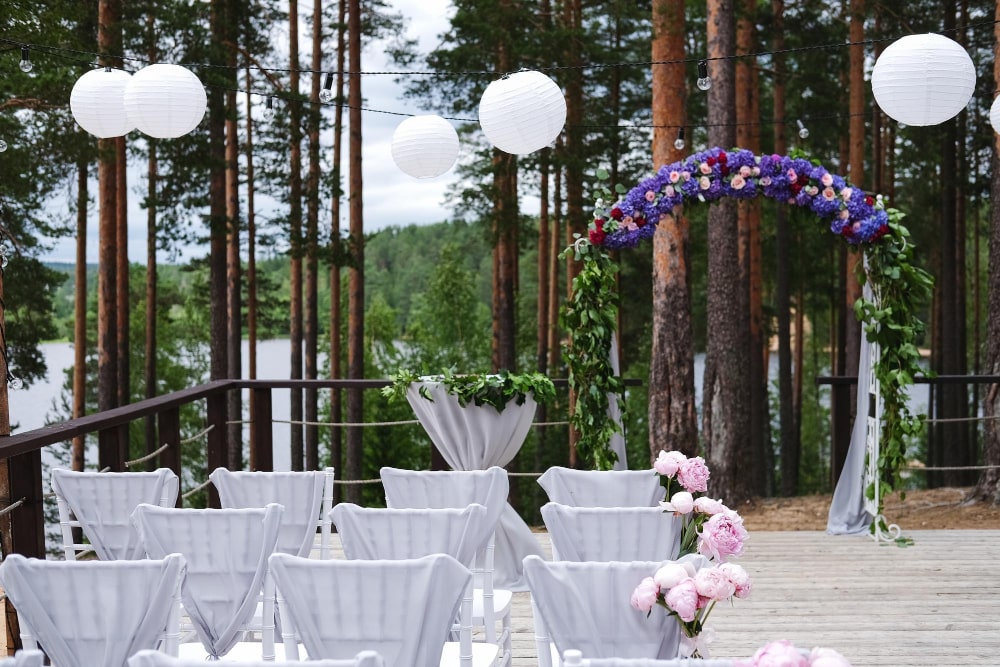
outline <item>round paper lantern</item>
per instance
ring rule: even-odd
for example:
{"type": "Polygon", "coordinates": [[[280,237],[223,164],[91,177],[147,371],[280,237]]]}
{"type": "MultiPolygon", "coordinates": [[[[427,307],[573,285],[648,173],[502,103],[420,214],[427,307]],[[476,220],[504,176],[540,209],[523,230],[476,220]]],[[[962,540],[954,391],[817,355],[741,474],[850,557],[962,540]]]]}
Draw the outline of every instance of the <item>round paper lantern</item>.
{"type": "Polygon", "coordinates": [[[102,68],[89,71],[81,76],[73,86],[70,98],[70,106],[72,114],[77,123],[87,132],[99,138],[106,138],[122,136],[134,129],[135,125],[129,121],[124,105],[124,92],[132,76],[120,69],[106,69],[102,68]]]}
{"type": "Polygon", "coordinates": [[[447,172],[456,161],[459,150],[459,140],[455,129],[449,122],[437,115],[421,115],[407,118],[398,125],[392,136],[391,151],[392,157],[397,166],[405,173],[416,178],[432,178],[447,172]]]}
{"type": "Polygon", "coordinates": [[[990,110],[990,122],[995,132],[1000,133],[1000,96],[998,96],[993,103],[990,110]]]}
{"type": "Polygon", "coordinates": [[[966,107],[974,91],[976,76],[974,64],[965,49],[955,41],[938,34],[908,35],[892,43],[879,57],[874,66],[871,77],[872,88],[877,104],[888,116],[906,125],[923,126],[939,124],[953,117],[966,107]]]}
{"type": "Polygon", "coordinates": [[[181,66],[169,64],[154,64],[141,69],[133,75],[125,91],[124,102],[128,117],[140,131],[154,138],[177,138],[190,132],[202,121],[207,105],[207,98],[203,85],[195,74],[181,66]]]}
{"type": "Polygon", "coordinates": [[[514,154],[527,154],[541,149],[552,143],[562,130],[566,119],[566,104],[562,91],[552,79],[537,71],[523,70],[492,82],[483,94],[479,107],[479,122],[486,136],[497,149],[514,154]]]}

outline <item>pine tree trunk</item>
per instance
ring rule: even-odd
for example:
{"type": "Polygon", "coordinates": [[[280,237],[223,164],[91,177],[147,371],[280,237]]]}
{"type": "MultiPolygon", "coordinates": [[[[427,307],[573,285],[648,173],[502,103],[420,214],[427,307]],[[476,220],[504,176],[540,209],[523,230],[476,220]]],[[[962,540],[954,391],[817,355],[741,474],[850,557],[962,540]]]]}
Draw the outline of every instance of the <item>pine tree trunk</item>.
{"type": "MultiPolygon", "coordinates": [[[[247,289],[248,377],[255,380],[257,376],[257,317],[258,313],[256,261],[256,226],[254,202],[255,192],[255,179],[253,153],[253,136],[254,124],[252,114],[248,112],[246,116],[246,141],[245,146],[246,158],[247,204],[247,251],[248,255],[247,272],[247,289]]],[[[246,71],[246,109],[252,109],[252,80],[249,66],[246,71]]],[[[253,421],[253,401],[250,401],[250,420],[253,421]]],[[[253,452],[251,452],[250,470],[254,470],[253,452]]]]}
{"type": "MultiPolygon", "coordinates": [[[[698,442],[694,380],[694,357],[689,266],[689,224],[680,206],[672,214],[659,220],[653,239],[652,307],[653,311],[649,391],[649,446],[651,459],[662,449],[678,450],[692,456],[696,454],[698,442]]],[[[652,109],[654,129],[652,150],[654,170],[683,158],[689,151],[673,147],[679,131],[686,123],[686,95],[684,2],[679,0],[657,0],[653,5],[652,61],[675,61],[675,64],[654,66],[652,70],[652,109]]]]}
{"type": "MultiPolygon", "coordinates": [[[[208,86],[207,91],[208,96],[210,179],[210,243],[209,259],[210,283],[210,379],[228,378],[228,361],[227,338],[228,334],[226,286],[227,229],[226,212],[225,123],[226,112],[223,86],[208,86]]],[[[227,51],[226,45],[229,35],[225,0],[212,0],[211,33],[212,46],[210,53],[213,64],[224,66],[223,54],[227,51]]]]}
{"type": "MultiPolygon", "coordinates": [[[[226,92],[227,108],[235,112],[226,118],[226,138],[227,250],[226,292],[227,298],[227,355],[228,377],[241,378],[242,364],[242,319],[239,190],[239,138],[235,113],[237,94],[235,87],[226,92]]],[[[228,467],[233,470],[243,469],[242,450],[242,413],[241,392],[231,390],[227,397],[227,413],[228,467]]],[[[235,52],[231,50],[230,67],[235,78],[235,52]]]]}
{"type": "MultiPolygon", "coordinates": [[[[741,474],[750,454],[746,441],[749,425],[749,370],[747,342],[749,330],[748,311],[732,306],[742,302],[739,263],[739,250],[736,202],[724,198],[710,206],[708,220],[707,352],[703,388],[703,430],[708,464],[712,468],[713,493],[735,506],[749,498],[752,492],[751,476],[741,474]]],[[[711,88],[708,94],[709,143],[714,146],[729,147],[735,144],[733,61],[727,57],[735,51],[734,0],[708,0],[707,39],[711,88]]]]}
{"type": "MultiPolygon", "coordinates": [[[[131,402],[130,363],[130,290],[128,248],[128,205],[127,160],[125,137],[117,137],[115,141],[117,176],[116,199],[116,265],[116,286],[117,352],[118,356],[117,379],[117,406],[125,405],[131,402]]],[[[124,439],[123,450],[128,458],[128,426],[119,427],[120,438],[124,439]]]]}
{"type": "MultiPolygon", "coordinates": [[[[317,102],[321,87],[322,49],[322,0],[314,0],[312,19],[312,64],[311,99],[315,101],[310,107],[308,119],[308,164],[305,287],[304,337],[305,349],[305,378],[312,380],[318,379],[318,232],[320,161],[319,151],[320,107],[317,102]]],[[[305,428],[305,469],[310,470],[319,470],[319,434],[317,426],[308,424],[305,428]]],[[[305,421],[314,423],[318,421],[318,392],[314,387],[305,390],[305,421]]]]}
{"type": "MultiPolygon", "coordinates": [[[[298,25],[298,0],[289,0],[289,10],[290,100],[289,192],[290,202],[289,219],[290,267],[290,379],[303,379],[303,351],[302,254],[302,224],[301,123],[302,105],[298,98],[300,87],[298,25]]],[[[291,470],[302,470],[304,461],[303,440],[303,394],[301,388],[290,389],[290,430],[291,470]]]]}
{"type": "MultiPolygon", "coordinates": [[[[73,402],[72,415],[74,419],[84,416],[86,409],[86,373],[87,327],[88,312],[87,305],[87,258],[86,247],[87,239],[89,162],[81,157],[77,164],[77,194],[76,259],[74,283],[74,356],[73,381],[73,402]]],[[[71,452],[71,470],[82,471],[85,467],[85,436],[81,435],[73,438],[71,452]]]]}
{"type": "MultiPolygon", "coordinates": [[[[158,392],[157,385],[158,381],[156,365],[157,355],[157,263],[156,259],[158,202],[157,201],[158,178],[157,139],[149,138],[148,143],[147,176],[147,213],[146,276],[145,341],[144,362],[145,399],[154,398],[158,392]]],[[[159,447],[157,432],[156,418],[152,415],[146,418],[145,426],[146,438],[146,452],[150,453],[159,447]]],[[[156,459],[151,459],[147,464],[147,470],[153,470],[156,466],[156,459]]]]}
{"type": "MultiPolygon", "coordinates": [[[[333,260],[329,271],[330,297],[330,353],[329,358],[331,379],[342,378],[342,360],[341,259],[342,254],[340,235],[342,160],[344,67],[346,52],[346,0],[338,0],[337,43],[337,65],[333,135],[332,178],[337,193],[331,199],[331,247],[333,260]]],[[[343,432],[341,427],[333,426],[330,435],[330,464],[339,472],[342,460],[342,444],[343,432]]],[[[334,388],[331,392],[331,421],[337,423],[343,420],[342,390],[334,388]]],[[[341,487],[335,487],[335,500],[339,500],[341,487]]]]}

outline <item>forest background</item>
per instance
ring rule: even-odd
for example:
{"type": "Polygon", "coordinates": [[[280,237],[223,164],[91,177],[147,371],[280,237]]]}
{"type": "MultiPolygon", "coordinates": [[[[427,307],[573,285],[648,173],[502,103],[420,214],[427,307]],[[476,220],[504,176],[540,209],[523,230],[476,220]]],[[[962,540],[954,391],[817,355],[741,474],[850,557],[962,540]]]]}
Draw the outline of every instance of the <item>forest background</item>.
{"type": "MultiPolygon", "coordinates": [[[[449,195],[450,216],[437,225],[406,227],[407,201],[399,202],[400,227],[365,233],[361,123],[364,83],[360,44],[398,34],[404,18],[384,2],[98,2],[14,3],[0,28],[5,75],[0,82],[0,136],[9,138],[0,165],[0,221],[14,256],[5,271],[6,361],[27,386],[44,371],[36,342],[61,336],[85,343],[67,380],[64,416],[85,414],[239,372],[239,340],[289,335],[291,377],[385,377],[396,369],[480,371],[501,368],[565,375],[559,344],[569,338],[556,317],[576,269],[557,254],[587,227],[594,172],[607,168],[613,184],[629,186],[654,168],[700,147],[740,145],[763,153],[802,152],[905,211],[920,262],[936,277],[935,293],[925,306],[927,367],[945,375],[988,372],[1000,359],[994,348],[990,250],[995,137],[987,115],[995,90],[997,6],[976,0],[799,2],[656,0],[652,3],[457,1],[447,30],[432,53],[416,53],[413,43],[387,41],[398,71],[434,71],[438,76],[404,76],[408,98],[455,120],[464,143],[459,184],[449,195]],[[74,128],[67,104],[72,82],[96,61],[136,69],[146,60],[191,64],[208,87],[209,113],[197,131],[177,140],[95,140],[74,128]],[[879,113],[866,78],[881,49],[902,35],[942,30],[969,50],[978,73],[976,92],[965,112],[940,126],[902,127],[879,113]],[[492,77],[524,66],[548,71],[567,92],[568,126],[553,147],[518,159],[491,149],[472,120],[480,94],[492,77]],[[69,234],[85,247],[86,221],[96,215],[101,239],[100,271],[87,271],[85,258],[73,266],[73,280],[41,261],[47,239],[69,234]],[[126,198],[139,196],[148,214],[147,261],[130,263],[120,238],[126,198]],[[181,266],[157,264],[156,252],[201,243],[207,255],[181,266]],[[258,217],[254,195],[278,202],[276,214],[258,217]],[[694,84],[704,58],[713,78],[707,93],[694,84]],[[334,103],[318,104],[319,91],[332,79],[334,103]],[[68,193],[76,206],[56,212],[50,202],[68,193]],[[280,23],[290,40],[276,49],[271,30],[280,23]],[[129,183],[126,164],[142,164],[145,176],[129,183]],[[29,43],[32,73],[16,68],[29,43]],[[320,153],[320,135],[332,135],[333,149],[320,153]],[[264,120],[268,98],[277,114],[264,120]]],[[[780,207],[729,203],[685,210],[674,228],[680,251],[660,242],[619,256],[620,344],[624,376],[644,380],[629,392],[626,432],[633,467],[663,447],[710,451],[730,416],[716,413],[712,430],[698,405],[676,419],[677,379],[689,371],[670,364],[672,350],[703,351],[719,372],[742,378],[749,429],[739,431],[720,473],[729,498],[828,490],[839,443],[819,375],[852,375],[861,339],[852,306],[859,289],[854,273],[858,255],[810,216],[780,207]],[[719,302],[716,282],[737,267],[740,301],[719,302]],[[725,348],[752,361],[747,369],[718,364],[725,348]],[[736,309],[743,315],[731,326],[717,327],[719,312],[736,309]],[[780,356],[778,378],[766,376],[769,354],[780,356]],[[663,273],[672,251],[685,270],[663,273]]],[[[370,478],[384,464],[425,467],[431,455],[420,429],[379,427],[353,432],[305,427],[291,430],[293,468],[334,464],[346,479],[370,478]]],[[[911,442],[912,459],[926,466],[964,467],[990,460],[991,426],[942,421],[911,442]]],[[[409,413],[376,397],[293,391],[293,420],[392,421],[409,413]]],[[[559,426],[533,432],[512,470],[537,470],[574,461],[572,435],[559,426]]],[[[994,411],[995,396],[975,385],[940,388],[929,406],[935,418],[959,420],[994,411]]],[[[929,473],[915,484],[996,487],[996,475],[950,470],[929,473]]],[[[148,450],[150,440],[139,424],[123,446],[131,456],[148,450]]],[[[80,442],[66,448],[72,466],[95,465],[80,442]]],[[[202,465],[203,446],[184,450],[191,471],[202,465]]],[[[199,413],[185,414],[185,432],[199,431],[199,413]]],[[[242,466],[244,451],[234,443],[230,462],[242,466]]],[[[546,414],[566,417],[566,397],[546,414]]],[[[243,415],[236,396],[230,416],[243,415]]]]}

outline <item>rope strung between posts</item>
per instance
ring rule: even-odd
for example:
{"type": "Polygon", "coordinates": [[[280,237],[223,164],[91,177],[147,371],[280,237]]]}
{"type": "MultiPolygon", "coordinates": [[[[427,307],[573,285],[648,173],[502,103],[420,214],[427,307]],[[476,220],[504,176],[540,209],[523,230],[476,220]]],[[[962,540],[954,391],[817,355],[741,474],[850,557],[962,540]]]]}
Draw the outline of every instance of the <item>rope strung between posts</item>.
{"type": "Polygon", "coordinates": [[[935,423],[957,423],[962,422],[985,421],[1000,419],[1000,415],[995,415],[993,416],[961,417],[953,418],[926,418],[921,421],[930,424],[935,423]]]}
{"type": "MultiPolygon", "coordinates": [[[[375,422],[328,422],[297,420],[285,420],[271,419],[272,423],[283,424],[313,426],[346,427],[368,427],[409,425],[420,424],[419,420],[410,420],[375,422]]],[[[555,421],[551,422],[533,422],[531,426],[560,426],[569,425],[570,421],[555,421]]],[[[225,422],[227,425],[238,424],[252,424],[252,420],[230,420],[225,422]]]]}
{"type": "Polygon", "coordinates": [[[181,497],[186,500],[198,492],[205,488],[210,484],[211,484],[211,480],[206,480],[206,481],[184,493],[181,497]]]}
{"type": "Polygon", "coordinates": [[[911,466],[903,467],[902,470],[917,471],[982,471],[987,470],[1000,469],[1000,465],[986,465],[982,466],[944,466],[940,467],[930,466],[911,466]]]}
{"type": "Polygon", "coordinates": [[[3,516],[24,504],[27,500],[24,496],[18,500],[12,503],[6,507],[0,510],[0,516],[3,516]]]}
{"type": "Polygon", "coordinates": [[[128,461],[124,463],[125,467],[130,468],[134,465],[144,462],[156,457],[161,453],[170,447],[170,443],[164,443],[161,447],[152,452],[151,452],[144,456],[128,461]]]}

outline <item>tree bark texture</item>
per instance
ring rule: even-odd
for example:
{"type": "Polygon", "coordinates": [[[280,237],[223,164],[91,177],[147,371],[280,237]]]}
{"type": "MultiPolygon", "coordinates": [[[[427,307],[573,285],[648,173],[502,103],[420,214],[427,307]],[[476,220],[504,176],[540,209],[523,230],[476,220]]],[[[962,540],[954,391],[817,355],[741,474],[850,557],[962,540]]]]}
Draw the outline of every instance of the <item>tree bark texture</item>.
{"type": "MultiPolygon", "coordinates": [[[[86,409],[86,366],[88,309],[87,304],[87,255],[86,250],[89,192],[89,162],[82,158],[77,165],[77,194],[76,259],[74,282],[74,352],[72,417],[77,418],[84,416],[86,409]]],[[[85,436],[78,436],[73,439],[71,449],[71,469],[77,471],[85,470],[85,436]]]]}
{"type": "MultiPolygon", "coordinates": [[[[298,98],[300,86],[299,63],[298,0],[289,0],[289,37],[290,71],[289,75],[291,99],[289,103],[290,129],[289,162],[289,194],[290,284],[290,379],[299,379],[303,378],[303,288],[302,199],[303,195],[301,165],[302,132],[301,127],[302,104],[298,98]]],[[[303,436],[303,394],[301,389],[291,389],[290,394],[290,430],[291,470],[302,470],[304,461],[303,436]]]]}
{"type": "MultiPolygon", "coordinates": [[[[712,470],[712,493],[736,506],[752,494],[752,482],[744,467],[749,455],[746,438],[749,428],[749,385],[748,342],[749,325],[747,310],[732,307],[742,302],[739,263],[739,246],[736,201],[724,198],[710,206],[708,217],[708,235],[707,346],[703,393],[703,430],[707,461],[712,470]]],[[[710,76],[712,80],[708,101],[709,143],[714,146],[730,147],[735,143],[734,110],[735,99],[733,61],[727,58],[735,48],[734,0],[708,0],[707,38],[710,76]]]]}
{"type": "MultiPolygon", "coordinates": [[[[158,205],[157,200],[158,176],[157,140],[150,138],[148,142],[147,175],[147,213],[146,278],[145,287],[146,301],[145,316],[144,367],[145,399],[156,397],[158,379],[156,366],[157,352],[157,265],[156,258],[158,205]]],[[[145,419],[146,453],[154,451],[159,447],[157,432],[156,416],[151,415],[145,419]]],[[[156,468],[156,459],[151,459],[147,464],[147,469],[151,470],[156,468]]]]}
{"type": "MultiPolygon", "coordinates": [[[[227,108],[234,111],[226,117],[226,194],[227,244],[226,272],[227,316],[227,355],[228,377],[239,378],[242,373],[242,305],[241,280],[239,189],[239,143],[237,119],[235,114],[237,93],[233,87],[226,92],[227,108]]],[[[227,417],[228,465],[230,469],[239,470],[243,468],[242,448],[242,409],[241,392],[231,390],[227,397],[227,417]]],[[[235,76],[236,59],[234,51],[230,61],[235,76]]]]}
{"type": "MultiPolygon", "coordinates": [[[[335,193],[331,200],[331,242],[333,259],[329,272],[330,294],[330,378],[342,378],[342,339],[341,248],[340,227],[342,186],[343,91],[344,87],[344,66],[346,54],[346,0],[338,0],[337,43],[337,67],[335,97],[337,103],[334,111],[332,173],[335,193]]],[[[337,469],[341,467],[343,443],[343,432],[340,426],[333,426],[330,433],[330,465],[337,469]]],[[[342,421],[343,409],[343,393],[334,387],[331,391],[330,403],[331,421],[335,423],[342,421]]],[[[335,501],[340,499],[340,487],[334,487],[335,501]]]]}

